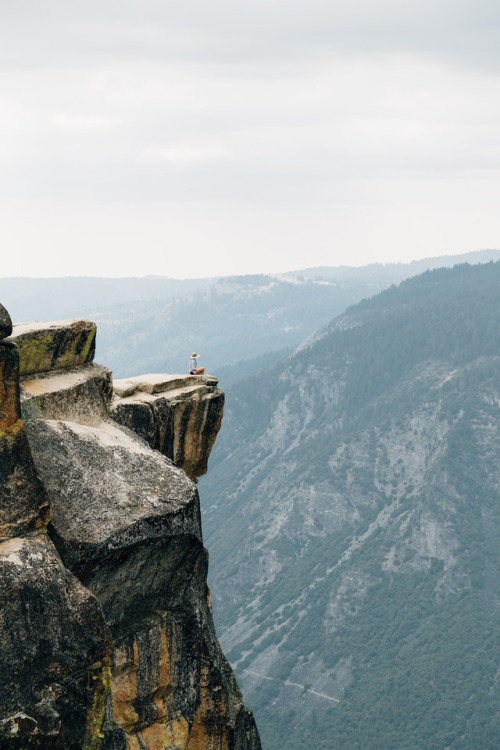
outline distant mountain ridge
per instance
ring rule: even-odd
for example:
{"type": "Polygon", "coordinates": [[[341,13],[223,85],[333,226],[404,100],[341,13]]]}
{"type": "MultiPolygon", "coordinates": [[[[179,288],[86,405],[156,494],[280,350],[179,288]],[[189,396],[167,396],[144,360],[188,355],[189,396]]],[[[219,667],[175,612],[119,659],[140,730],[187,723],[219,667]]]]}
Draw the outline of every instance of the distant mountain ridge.
{"type": "Polygon", "coordinates": [[[500,260],[500,250],[494,249],[485,249],[457,255],[448,255],[426,258],[405,263],[373,263],[359,267],[349,266],[322,266],[303,269],[289,274],[301,276],[305,278],[322,278],[335,279],[339,281],[358,281],[362,279],[370,278],[373,283],[381,283],[385,285],[389,283],[399,283],[405,279],[428,270],[436,269],[442,267],[452,267],[460,263],[479,264],[500,260]]]}
{"type": "MultiPolygon", "coordinates": [[[[197,291],[218,283],[225,284],[232,279],[245,277],[220,277],[189,279],[180,279],[158,276],[106,278],[102,277],[70,277],[36,278],[19,276],[0,278],[0,296],[11,311],[14,319],[19,321],[53,319],[64,317],[88,316],[91,311],[137,301],[170,300],[188,296],[197,291]]],[[[339,266],[324,266],[277,274],[266,274],[269,279],[287,280],[312,278],[334,280],[341,283],[376,284],[378,290],[428,269],[443,266],[449,267],[461,262],[482,263],[500,259],[500,250],[482,250],[460,255],[429,258],[408,263],[371,264],[361,267],[339,266]]]]}
{"type": "Polygon", "coordinates": [[[285,731],[289,748],[415,750],[423,748],[496,748],[500,738],[497,683],[500,672],[500,438],[500,266],[499,262],[428,271],[357,305],[327,325],[278,368],[232,387],[227,394],[225,424],[202,489],[205,534],[211,550],[211,586],[216,620],[222,642],[256,717],[266,750],[279,750],[285,731]]]}
{"type": "Polygon", "coordinates": [[[197,279],[179,280],[166,277],[145,277],[116,278],[88,277],[35,278],[24,277],[0,278],[0,297],[11,312],[12,318],[18,322],[36,320],[61,319],[69,317],[88,317],[93,310],[139,300],[169,299],[185,296],[200,288],[208,287],[215,279],[197,279]]]}
{"type": "Polygon", "coordinates": [[[305,270],[297,273],[227,277],[212,279],[177,280],[162,277],[124,278],[0,279],[0,294],[15,320],[82,317],[98,321],[97,360],[108,362],[116,377],[126,377],[146,372],[185,372],[190,352],[197,350],[208,370],[233,382],[242,371],[254,375],[273,362],[279,361],[309,335],[354,303],[423,268],[452,264],[456,258],[473,258],[477,261],[487,261],[493,256],[500,258],[500,251],[480,251],[462,256],[446,256],[405,264],[372,265],[361,268],[336,267],[305,270]]]}

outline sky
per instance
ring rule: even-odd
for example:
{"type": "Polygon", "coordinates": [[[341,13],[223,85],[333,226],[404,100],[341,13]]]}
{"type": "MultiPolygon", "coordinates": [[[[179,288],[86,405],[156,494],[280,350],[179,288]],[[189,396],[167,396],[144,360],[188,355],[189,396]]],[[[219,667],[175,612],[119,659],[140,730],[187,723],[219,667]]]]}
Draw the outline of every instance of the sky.
{"type": "Polygon", "coordinates": [[[139,0],[2,0],[0,7],[0,276],[129,276],[162,275],[181,278],[295,270],[318,265],[362,265],[373,262],[405,262],[419,258],[500,247],[498,204],[500,181],[500,5],[492,0],[139,0]]]}

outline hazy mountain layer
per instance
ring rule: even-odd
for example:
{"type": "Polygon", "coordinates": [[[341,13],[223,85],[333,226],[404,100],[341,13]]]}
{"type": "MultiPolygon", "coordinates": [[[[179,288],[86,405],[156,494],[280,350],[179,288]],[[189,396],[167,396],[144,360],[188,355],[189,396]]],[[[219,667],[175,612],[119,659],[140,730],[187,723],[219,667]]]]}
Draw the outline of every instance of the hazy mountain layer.
{"type": "Polygon", "coordinates": [[[231,388],[227,396],[224,426],[206,478],[201,483],[206,541],[211,550],[212,593],[221,641],[235,668],[248,703],[254,709],[266,750],[281,749],[284,735],[289,748],[375,748],[401,750],[429,748],[492,748],[500,745],[499,691],[500,655],[500,434],[500,263],[427,272],[352,308],[313,337],[279,369],[231,388]]]}
{"type": "Polygon", "coordinates": [[[364,296],[365,285],[338,285],[334,282],[297,279],[284,279],[268,276],[244,276],[219,280],[207,289],[181,299],[133,303],[99,311],[94,316],[99,326],[97,358],[105,359],[118,376],[134,375],[141,372],[185,372],[191,352],[196,350],[200,355],[200,363],[213,373],[223,366],[231,366],[275,350],[296,346],[306,336],[340,312],[348,305],[364,296]]]}
{"type": "MultiPolygon", "coordinates": [[[[97,359],[108,363],[117,378],[149,372],[185,372],[190,353],[196,348],[208,370],[231,382],[243,371],[253,375],[271,364],[293,349],[308,335],[356,302],[427,268],[452,265],[460,256],[443,256],[404,264],[374,264],[360,268],[330,267],[307,269],[294,274],[245,276],[214,279],[179,280],[163,277],[125,278],[84,278],[38,279],[22,278],[0,279],[0,296],[16,321],[58,319],[82,317],[98,322],[97,359]]],[[[463,257],[481,262],[500,257],[500,250],[470,253],[463,257]]]]}
{"type": "Polygon", "coordinates": [[[208,287],[214,279],[200,279],[180,280],[163,277],[150,276],[141,278],[115,278],[81,277],[45,278],[31,278],[23,277],[0,279],[0,296],[14,321],[51,320],[58,320],[70,317],[88,317],[92,311],[103,307],[143,300],[169,299],[187,295],[200,288],[208,287]]]}
{"type": "MultiPolygon", "coordinates": [[[[90,313],[107,307],[141,301],[146,301],[154,304],[159,300],[172,300],[191,295],[216,283],[217,278],[186,279],[182,280],[161,276],[115,278],[93,277],[33,278],[25,277],[0,278],[0,296],[15,321],[47,320],[81,316],[88,317],[90,313]]],[[[496,250],[475,251],[462,256],[443,256],[406,263],[372,264],[363,267],[333,266],[312,268],[282,275],[293,280],[297,277],[329,280],[341,285],[353,285],[365,288],[365,296],[370,296],[388,286],[430,268],[453,265],[459,262],[486,262],[499,259],[500,251],[496,250]]]]}
{"type": "Polygon", "coordinates": [[[460,263],[477,264],[500,260],[500,250],[489,249],[475,251],[459,255],[449,255],[425,258],[407,263],[372,263],[362,267],[340,266],[325,266],[303,269],[294,273],[305,278],[315,278],[334,279],[339,283],[370,283],[373,287],[373,293],[381,290],[391,284],[397,284],[410,277],[431,270],[443,267],[451,267],[460,263]]]}

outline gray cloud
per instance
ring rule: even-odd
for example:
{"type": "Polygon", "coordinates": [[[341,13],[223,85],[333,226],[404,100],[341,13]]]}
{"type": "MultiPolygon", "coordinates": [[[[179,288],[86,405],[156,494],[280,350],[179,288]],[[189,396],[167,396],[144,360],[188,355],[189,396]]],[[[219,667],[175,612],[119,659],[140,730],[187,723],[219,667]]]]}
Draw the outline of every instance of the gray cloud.
{"type": "Polygon", "coordinates": [[[54,264],[77,231],[80,245],[95,236],[95,257],[99,260],[113,235],[123,252],[122,263],[132,263],[141,222],[148,221],[147,246],[140,251],[156,267],[143,272],[168,273],[157,238],[165,236],[193,255],[199,242],[211,242],[212,262],[233,263],[235,242],[244,247],[241,270],[254,252],[256,266],[285,258],[280,236],[297,265],[301,250],[310,254],[303,264],[323,263],[331,242],[342,243],[349,258],[383,259],[402,250],[401,236],[409,229],[412,239],[403,250],[412,256],[432,254],[432,248],[419,246],[433,236],[438,253],[472,249],[466,242],[495,246],[496,209],[488,198],[498,182],[500,162],[500,105],[498,101],[498,8],[492,2],[364,0],[214,1],[116,0],[3,0],[0,16],[0,189],[7,235],[12,246],[30,253],[36,236],[43,247],[46,262],[54,264]],[[22,223],[27,211],[33,226],[22,223]],[[55,228],[59,211],[66,217],[55,228]]]}

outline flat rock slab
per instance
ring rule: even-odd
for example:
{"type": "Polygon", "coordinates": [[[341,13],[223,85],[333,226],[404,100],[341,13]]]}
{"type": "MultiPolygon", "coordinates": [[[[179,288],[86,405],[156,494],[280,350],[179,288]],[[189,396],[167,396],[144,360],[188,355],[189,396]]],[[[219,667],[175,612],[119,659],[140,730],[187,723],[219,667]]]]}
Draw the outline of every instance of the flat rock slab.
{"type": "Polygon", "coordinates": [[[99,697],[98,693],[103,687],[104,662],[110,655],[110,635],[99,603],[64,566],[52,543],[45,533],[29,538],[13,538],[0,544],[0,744],[2,748],[48,747],[60,750],[90,746],[98,716],[92,716],[92,708],[104,704],[106,691],[99,697]]]}
{"type": "Polygon", "coordinates": [[[192,375],[166,374],[147,374],[127,379],[119,379],[114,381],[114,390],[116,394],[121,397],[125,397],[130,396],[137,391],[153,394],[169,391],[185,387],[204,386],[217,386],[219,380],[214,376],[206,375],[190,376],[192,375]]]}
{"type": "Polygon", "coordinates": [[[10,316],[8,312],[4,306],[0,304],[0,340],[6,338],[11,335],[12,331],[12,322],[10,316]]]}
{"type": "Polygon", "coordinates": [[[22,417],[25,422],[38,418],[73,421],[78,423],[96,426],[108,417],[112,393],[112,375],[110,370],[94,363],[86,365],[23,378],[21,382],[21,409],[22,417]]]}
{"type": "Polygon", "coordinates": [[[83,320],[64,320],[51,322],[36,322],[14,324],[12,334],[7,340],[15,343],[19,352],[21,376],[52,371],[87,364],[93,360],[95,352],[96,324],[83,320]]]}
{"type": "Polygon", "coordinates": [[[133,433],[109,420],[97,428],[68,422],[36,420],[26,425],[34,460],[50,499],[53,516],[51,533],[64,562],[97,597],[103,607],[108,622],[114,627],[124,627],[138,616],[157,609],[174,588],[189,579],[194,562],[202,549],[199,507],[196,487],[183,472],[133,433]]]}

